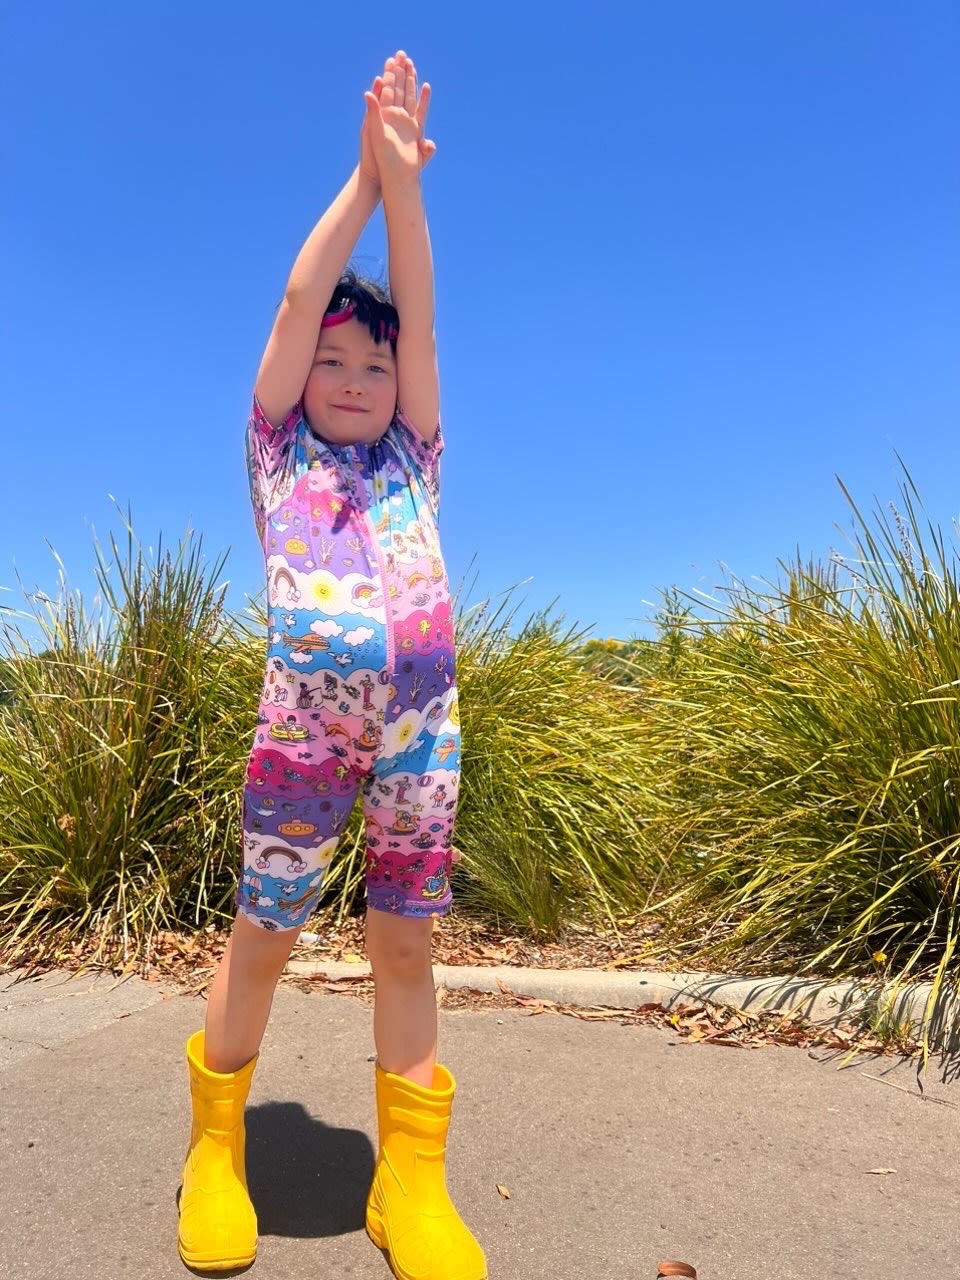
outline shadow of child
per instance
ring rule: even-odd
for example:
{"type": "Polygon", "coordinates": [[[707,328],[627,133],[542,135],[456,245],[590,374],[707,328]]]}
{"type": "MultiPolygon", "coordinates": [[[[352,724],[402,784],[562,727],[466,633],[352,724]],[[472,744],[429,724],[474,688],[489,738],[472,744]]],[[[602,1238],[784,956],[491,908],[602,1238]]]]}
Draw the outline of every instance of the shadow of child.
{"type": "Polygon", "coordinates": [[[246,1109],[246,1163],[248,1187],[258,1219],[258,1234],[300,1238],[318,1238],[351,1233],[363,1229],[366,1201],[373,1175],[376,1154],[368,1137],[361,1131],[331,1127],[309,1115],[298,1102],[271,1102],[246,1109]]]}

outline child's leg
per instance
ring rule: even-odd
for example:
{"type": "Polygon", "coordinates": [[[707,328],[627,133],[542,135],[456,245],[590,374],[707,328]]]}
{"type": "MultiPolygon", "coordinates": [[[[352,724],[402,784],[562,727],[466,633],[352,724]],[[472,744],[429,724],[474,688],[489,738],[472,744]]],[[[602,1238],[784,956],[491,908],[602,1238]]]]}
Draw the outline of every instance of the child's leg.
{"type": "Polygon", "coordinates": [[[366,950],[372,966],[375,982],[374,1034],[379,1064],[384,1071],[405,1077],[429,1089],[433,1086],[437,1046],[437,1014],[434,981],[431,963],[433,918],[408,918],[377,910],[368,910],[366,917],[366,950]]]}
{"type": "Polygon", "coordinates": [[[430,957],[432,918],[401,916],[371,908],[367,914],[367,946],[376,978],[375,1035],[379,1057],[375,1075],[379,1141],[378,1156],[365,1214],[367,1233],[378,1248],[386,1251],[396,1280],[487,1280],[485,1253],[457,1213],[446,1188],[445,1161],[448,1128],[456,1085],[450,1071],[436,1063],[437,1014],[430,957]]]}
{"type": "Polygon", "coordinates": [[[204,1064],[208,1070],[221,1073],[234,1072],[251,1060],[258,1051],[268,1019],[276,986],[299,932],[298,928],[270,931],[253,924],[238,912],[223,958],[208,995],[204,1043],[204,1064]]]}

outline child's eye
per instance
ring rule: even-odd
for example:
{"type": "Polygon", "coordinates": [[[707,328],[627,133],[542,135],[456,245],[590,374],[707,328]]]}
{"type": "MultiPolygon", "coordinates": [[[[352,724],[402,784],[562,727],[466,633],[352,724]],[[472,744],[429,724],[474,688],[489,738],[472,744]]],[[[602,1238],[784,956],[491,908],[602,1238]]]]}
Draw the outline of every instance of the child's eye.
{"type": "Polygon", "coordinates": [[[372,365],[368,368],[376,372],[387,372],[383,367],[376,365],[372,365]]]}

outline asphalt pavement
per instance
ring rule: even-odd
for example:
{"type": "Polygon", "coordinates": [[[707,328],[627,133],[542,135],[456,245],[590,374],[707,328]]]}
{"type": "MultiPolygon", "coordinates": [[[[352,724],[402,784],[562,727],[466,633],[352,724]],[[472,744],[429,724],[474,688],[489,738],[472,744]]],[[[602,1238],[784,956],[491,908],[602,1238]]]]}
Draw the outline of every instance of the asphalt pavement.
{"type": "MultiPolygon", "coordinates": [[[[514,1010],[440,1009],[441,1058],[459,1080],[448,1157],[448,1182],[455,1201],[487,1252],[491,1280],[654,1280],[659,1259],[683,1259],[698,1268],[699,1280],[893,1280],[960,1276],[960,1090],[952,1060],[929,1064],[919,1095],[917,1063],[862,1056],[845,1065],[831,1052],[774,1046],[753,1050],[682,1043],[665,1030],[514,1010]]],[[[23,983],[0,977],[0,1184],[5,1212],[0,1217],[0,1277],[22,1280],[157,1280],[190,1275],[176,1252],[176,1197],[190,1124],[184,1041],[203,1022],[204,1002],[142,981],[52,974],[23,983]]],[[[390,1280],[386,1263],[363,1233],[363,1207],[375,1155],[371,1006],[348,996],[308,993],[280,986],[247,1109],[249,1181],[260,1224],[260,1255],[246,1274],[259,1280],[390,1280]]]]}

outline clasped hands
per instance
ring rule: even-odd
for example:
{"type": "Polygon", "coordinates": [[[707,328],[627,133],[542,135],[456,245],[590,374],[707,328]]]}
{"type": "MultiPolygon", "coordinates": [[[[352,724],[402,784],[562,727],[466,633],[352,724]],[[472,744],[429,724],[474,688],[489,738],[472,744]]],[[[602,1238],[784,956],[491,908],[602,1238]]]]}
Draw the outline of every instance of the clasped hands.
{"type": "Polygon", "coordinates": [[[425,138],[424,131],[431,93],[429,83],[422,84],[418,97],[416,69],[412,60],[402,50],[385,61],[383,74],[375,78],[371,89],[365,93],[366,115],[361,129],[360,174],[380,189],[386,182],[416,181],[423,168],[437,151],[435,143],[425,138]]]}

